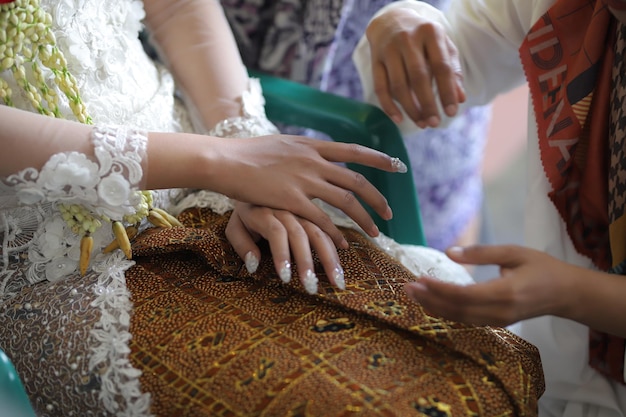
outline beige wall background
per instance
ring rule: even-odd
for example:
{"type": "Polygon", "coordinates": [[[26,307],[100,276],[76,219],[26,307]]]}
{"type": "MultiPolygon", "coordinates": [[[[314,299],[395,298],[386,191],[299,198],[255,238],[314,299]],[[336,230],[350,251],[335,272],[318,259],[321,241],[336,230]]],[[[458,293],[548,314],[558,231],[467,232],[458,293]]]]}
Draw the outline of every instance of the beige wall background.
{"type": "Polygon", "coordinates": [[[483,177],[487,182],[496,180],[525,150],[526,146],[527,123],[528,111],[527,107],[528,99],[528,87],[524,85],[497,97],[493,103],[493,113],[489,136],[486,146],[483,170],[483,177]]]}

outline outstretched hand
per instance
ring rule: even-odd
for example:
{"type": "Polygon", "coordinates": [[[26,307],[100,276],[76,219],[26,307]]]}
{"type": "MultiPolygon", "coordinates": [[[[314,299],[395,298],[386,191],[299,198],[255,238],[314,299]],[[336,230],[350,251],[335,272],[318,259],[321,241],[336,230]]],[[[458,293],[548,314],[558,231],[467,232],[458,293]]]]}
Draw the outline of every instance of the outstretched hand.
{"type": "Polygon", "coordinates": [[[454,261],[465,264],[494,264],[500,266],[500,276],[486,282],[463,286],[442,282],[429,277],[422,277],[416,282],[406,284],[405,288],[409,297],[423,306],[429,313],[441,316],[451,320],[478,325],[507,326],[522,320],[545,315],[570,316],[574,301],[568,288],[575,285],[574,277],[578,276],[581,268],[562,262],[542,252],[518,246],[474,246],[463,248],[450,248],[446,254],[454,261]]]}
{"type": "Polygon", "coordinates": [[[372,71],[375,91],[382,108],[398,124],[403,118],[397,103],[401,106],[409,117],[421,128],[438,126],[441,120],[433,88],[433,81],[436,86],[442,107],[448,116],[454,116],[457,112],[459,103],[464,102],[466,97],[462,84],[461,67],[457,50],[440,23],[431,21],[421,16],[414,9],[398,7],[384,12],[371,21],[366,31],[366,36],[370,46],[372,71]]]}

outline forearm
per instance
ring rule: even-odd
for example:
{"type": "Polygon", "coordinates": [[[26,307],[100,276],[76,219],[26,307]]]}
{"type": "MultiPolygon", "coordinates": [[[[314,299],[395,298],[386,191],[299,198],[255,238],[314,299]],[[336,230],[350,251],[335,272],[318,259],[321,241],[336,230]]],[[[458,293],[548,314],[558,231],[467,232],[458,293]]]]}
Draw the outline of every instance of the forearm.
{"type": "MultiPolygon", "coordinates": [[[[76,152],[86,155],[90,160],[95,160],[92,136],[93,126],[46,116],[0,105],[0,142],[6,151],[0,153],[0,179],[29,168],[41,169],[56,153],[76,152]]],[[[219,167],[225,158],[219,157],[217,143],[210,147],[208,141],[217,141],[221,139],[189,134],[150,132],[148,136],[146,155],[141,162],[144,170],[141,186],[150,189],[156,189],[180,187],[193,187],[204,188],[219,181],[212,179],[218,176],[219,167]]]]}
{"type": "Polygon", "coordinates": [[[591,328],[620,336],[626,338],[626,304],[623,300],[626,296],[626,276],[610,274],[573,266],[571,276],[567,280],[568,284],[561,296],[569,301],[561,316],[584,324],[591,328]]]}
{"type": "Polygon", "coordinates": [[[76,151],[92,157],[93,151],[90,140],[91,126],[45,116],[9,107],[4,105],[0,105],[0,142],[4,150],[0,155],[0,177],[5,177],[27,168],[33,168],[40,169],[52,155],[63,152],[76,151]]]}
{"type": "Polygon", "coordinates": [[[220,4],[215,0],[152,0],[144,2],[146,13],[146,24],[164,60],[172,72],[187,101],[190,101],[206,129],[210,129],[218,122],[229,117],[239,116],[241,108],[239,99],[248,86],[248,76],[239,54],[237,46],[220,4]]]}

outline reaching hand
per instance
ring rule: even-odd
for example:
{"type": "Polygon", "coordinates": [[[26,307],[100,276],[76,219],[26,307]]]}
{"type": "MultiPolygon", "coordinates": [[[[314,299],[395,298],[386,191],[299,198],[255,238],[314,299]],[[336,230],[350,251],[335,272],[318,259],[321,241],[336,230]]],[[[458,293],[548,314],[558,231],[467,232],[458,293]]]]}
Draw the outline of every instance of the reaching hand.
{"type": "Polygon", "coordinates": [[[405,288],[409,297],[423,306],[429,313],[439,315],[451,320],[479,325],[506,326],[525,319],[546,315],[571,316],[572,298],[567,296],[572,292],[567,291],[573,284],[581,268],[562,262],[542,252],[518,246],[476,246],[464,248],[452,248],[446,252],[453,261],[466,264],[495,264],[500,266],[500,277],[486,282],[464,286],[455,285],[424,277],[415,282],[407,284],[405,288]]]}
{"type": "Polygon", "coordinates": [[[260,257],[260,251],[255,242],[264,237],[269,243],[277,274],[285,284],[290,281],[292,276],[291,257],[291,251],[296,264],[301,283],[307,292],[313,294],[317,292],[318,279],[315,275],[311,249],[315,249],[331,283],[341,289],[345,288],[343,271],[340,265],[335,246],[329,236],[314,224],[287,211],[268,208],[237,202],[226,229],[226,236],[242,259],[244,259],[249,273],[255,273],[260,257]]]}
{"type": "Polygon", "coordinates": [[[448,116],[454,116],[458,109],[458,104],[465,101],[465,94],[462,84],[461,67],[456,47],[445,33],[444,27],[440,24],[426,19],[410,8],[395,8],[383,13],[372,20],[365,32],[370,45],[374,88],[383,110],[395,121],[399,123],[403,117],[394,99],[402,106],[408,116],[421,128],[438,126],[441,119],[433,90],[434,79],[443,109],[448,116]]]}

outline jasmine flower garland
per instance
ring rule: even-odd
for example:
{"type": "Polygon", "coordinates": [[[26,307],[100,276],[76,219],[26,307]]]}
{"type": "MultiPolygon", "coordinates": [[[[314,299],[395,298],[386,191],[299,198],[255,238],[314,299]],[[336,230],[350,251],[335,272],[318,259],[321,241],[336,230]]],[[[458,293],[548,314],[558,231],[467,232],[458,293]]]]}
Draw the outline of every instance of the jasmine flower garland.
{"type": "MultiPolygon", "coordinates": [[[[42,189],[47,191],[70,229],[81,238],[79,267],[81,274],[85,274],[88,268],[93,244],[92,235],[105,223],[111,223],[116,240],[105,248],[106,252],[120,248],[129,259],[132,255],[129,239],[136,234],[140,222],[146,218],[157,226],[166,227],[181,224],[173,217],[163,211],[152,207],[152,193],[148,191],[138,191],[131,194],[128,181],[121,174],[111,174],[101,179],[98,174],[98,164],[90,160],[84,155],[74,152],[55,155],[47,162],[38,178],[46,183],[37,182],[37,187],[22,189],[19,198],[24,203],[40,201],[42,189]],[[63,201],[63,195],[56,198],[53,193],[66,194],[69,188],[74,196],[85,197],[85,201],[98,201],[103,207],[88,207],[63,201]],[[132,214],[119,209],[130,201],[134,208],[132,214]]],[[[86,124],[93,123],[80,97],[76,81],[68,69],[66,59],[58,47],[52,28],[52,16],[40,8],[39,0],[0,0],[0,72],[11,71],[16,84],[24,93],[34,108],[43,115],[61,118],[58,91],[64,95],[73,114],[79,122],[86,124]],[[43,75],[42,68],[47,68],[53,75],[53,83],[59,89],[50,88],[43,75]]],[[[5,105],[12,106],[13,91],[5,80],[0,77],[0,99],[5,105]]]]}

